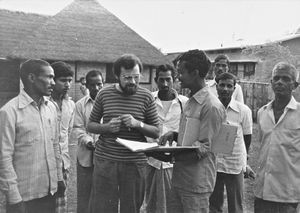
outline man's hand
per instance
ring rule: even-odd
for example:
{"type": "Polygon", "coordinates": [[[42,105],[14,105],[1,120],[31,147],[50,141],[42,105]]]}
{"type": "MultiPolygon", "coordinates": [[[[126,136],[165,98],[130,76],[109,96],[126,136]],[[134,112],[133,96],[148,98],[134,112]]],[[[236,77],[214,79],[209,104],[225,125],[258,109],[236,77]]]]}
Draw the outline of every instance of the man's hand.
{"type": "Polygon", "coordinates": [[[109,130],[111,133],[115,133],[119,132],[121,124],[121,120],[120,117],[115,117],[117,118],[112,118],[108,124],[109,126],[109,130]]]}
{"type": "Polygon", "coordinates": [[[134,128],[139,127],[140,123],[141,122],[137,120],[130,114],[123,114],[125,115],[121,115],[120,118],[122,122],[126,127],[130,129],[130,128],[134,128]]]}
{"type": "Polygon", "coordinates": [[[244,173],[244,178],[249,178],[254,180],[256,176],[256,174],[248,164],[246,167],[246,171],[244,173]]]}
{"type": "Polygon", "coordinates": [[[26,209],[25,205],[23,201],[20,202],[15,204],[8,204],[7,207],[7,212],[20,213],[26,213],[26,209]]]}
{"type": "Polygon", "coordinates": [[[172,146],[173,141],[177,141],[177,139],[178,133],[176,132],[170,131],[168,132],[162,136],[160,137],[159,141],[159,145],[165,145],[168,141],[169,143],[169,145],[172,146]]]}
{"type": "Polygon", "coordinates": [[[95,147],[92,141],[89,141],[86,145],[87,149],[88,149],[92,151],[96,150],[95,149],[95,147]]]}
{"type": "Polygon", "coordinates": [[[56,193],[57,197],[63,197],[64,195],[65,189],[66,191],[66,186],[64,182],[65,181],[58,181],[58,185],[57,192],[56,193]]]}

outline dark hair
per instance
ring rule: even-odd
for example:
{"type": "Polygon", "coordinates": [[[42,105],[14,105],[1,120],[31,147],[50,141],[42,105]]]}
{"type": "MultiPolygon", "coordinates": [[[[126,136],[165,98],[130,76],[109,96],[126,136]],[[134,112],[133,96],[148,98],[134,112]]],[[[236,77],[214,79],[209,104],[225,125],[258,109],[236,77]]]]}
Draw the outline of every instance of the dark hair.
{"type": "Polygon", "coordinates": [[[174,64],[183,63],[184,63],[185,68],[190,72],[194,70],[199,70],[199,76],[204,79],[209,70],[211,65],[210,59],[208,57],[205,53],[205,52],[201,50],[196,49],[194,50],[190,50],[180,55],[174,60],[174,64]]]}
{"type": "Polygon", "coordinates": [[[221,60],[225,60],[227,64],[228,68],[230,64],[229,57],[228,56],[224,54],[221,54],[219,55],[215,58],[214,63],[216,63],[221,60]]]}
{"type": "Polygon", "coordinates": [[[87,85],[91,77],[92,78],[97,76],[101,76],[102,82],[103,84],[104,82],[103,77],[101,72],[97,70],[92,70],[88,72],[85,78],[86,79],[86,83],[87,85]]]}
{"type": "Polygon", "coordinates": [[[226,73],[223,73],[216,77],[215,80],[217,83],[218,84],[220,80],[233,80],[234,82],[234,86],[236,83],[237,77],[233,74],[228,72],[224,72],[226,73]]]}
{"type": "Polygon", "coordinates": [[[39,59],[28,59],[20,65],[20,76],[23,83],[25,86],[27,83],[27,78],[30,73],[32,73],[38,76],[39,76],[42,70],[41,71],[41,67],[46,67],[51,65],[46,61],[39,59]]]}
{"type": "Polygon", "coordinates": [[[59,62],[55,62],[51,64],[52,67],[54,71],[55,76],[54,79],[55,80],[60,77],[67,77],[71,76],[72,77],[74,76],[74,72],[69,64],[66,63],[62,61],[57,61],[59,62]]]}
{"type": "Polygon", "coordinates": [[[156,82],[160,72],[164,72],[171,71],[171,75],[173,80],[175,79],[175,74],[176,76],[175,69],[175,68],[169,64],[161,64],[163,65],[159,65],[156,69],[156,75],[154,79],[156,82]]]}
{"type": "Polygon", "coordinates": [[[114,73],[118,78],[120,75],[122,66],[125,69],[131,69],[135,67],[138,63],[138,65],[141,73],[143,69],[143,68],[142,64],[139,58],[133,54],[125,54],[123,55],[115,61],[113,67],[114,73]]]}

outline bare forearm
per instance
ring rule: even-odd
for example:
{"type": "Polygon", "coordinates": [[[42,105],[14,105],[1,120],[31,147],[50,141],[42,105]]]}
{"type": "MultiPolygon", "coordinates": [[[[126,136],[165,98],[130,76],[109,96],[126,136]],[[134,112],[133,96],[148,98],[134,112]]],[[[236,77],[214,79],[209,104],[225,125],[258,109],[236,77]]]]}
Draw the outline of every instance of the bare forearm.
{"type": "Polygon", "coordinates": [[[95,134],[102,134],[109,133],[109,125],[108,123],[104,124],[101,124],[96,122],[92,122],[90,121],[87,126],[87,131],[95,134]]]}

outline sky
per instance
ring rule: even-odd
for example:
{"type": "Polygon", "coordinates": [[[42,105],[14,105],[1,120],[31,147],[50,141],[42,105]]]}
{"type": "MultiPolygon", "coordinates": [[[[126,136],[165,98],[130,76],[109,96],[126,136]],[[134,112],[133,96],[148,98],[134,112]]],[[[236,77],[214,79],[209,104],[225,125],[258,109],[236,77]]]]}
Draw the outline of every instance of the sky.
{"type": "MultiPolygon", "coordinates": [[[[294,32],[300,27],[300,0],[97,0],[101,5],[111,12],[141,36],[164,53],[184,51],[191,49],[210,49],[243,45],[262,43],[273,40],[294,32]]],[[[0,8],[42,14],[53,15],[57,13],[66,6],[72,2],[72,0],[0,0],[0,8]]]]}

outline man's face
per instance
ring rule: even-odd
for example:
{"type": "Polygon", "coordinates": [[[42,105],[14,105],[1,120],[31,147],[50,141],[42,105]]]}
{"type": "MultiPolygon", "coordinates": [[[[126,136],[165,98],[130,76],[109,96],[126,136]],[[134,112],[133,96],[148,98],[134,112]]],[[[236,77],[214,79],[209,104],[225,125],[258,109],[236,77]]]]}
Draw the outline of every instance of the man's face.
{"type": "Polygon", "coordinates": [[[225,99],[230,100],[235,88],[234,81],[233,79],[226,79],[224,80],[219,80],[219,81],[216,88],[217,88],[217,90],[218,96],[220,100],[225,99]]]}
{"type": "Polygon", "coordinates": [[[215,61],[214,68],[214,72],[216,77],[217,77],[221,74],[227,72],[228,72],[229,68],[226,60],[222,59],[220,60],[216,62],[215,61]]]}
{"type": "Polygon", "coordinates": [[[102,90],[103,85],[103,81],[100,75],[99,75],[92,77],[88,79],[86,86],[89,89],[90,97],[94,100],[96,96],[100,90],[101,88],[102,90]]]}
{"type": "Polygon", "coordinates": [[[69,90],[70,89],[73,78],[72,76],[67,76],[65,77],[60,77],[55,79],[55,83],[54,90],[57,94],[66,95],[69,90]]]}
{"type": "Polygon", "coordinates": [[[178,68],[178,78],[181,83],[181,88],[190,88],[194,79],[193,78],[192,74],[186,69],[185,64],[184,62],[180,62],[178,65],[177,70],[178,68]]]}
{"type": "Polygon", "coordinates": [[[41,71],[39,75],[37,75],[33,74],[34,78],[33,83],[33,87],[37,94],[41,96],[50,96],[53,90],[54,84],[55,86],[54,77],[54,72],[51,66],[43,66],[39,69],[41,69],[41,71]]]}
{"type": "Polygon", "coordinates": [[[167,92],[171,90],[172,90],[173,86],[173,82],[172,73],[171,71],[163,71],[159,72],[156,83],[157,83],[157,84],[159,91],[163,91],[167,92]]]}
{"type": "Polygon", "coordinates": [[[276,97],[277,96],[290,96],[292,92],[296,87],[296,84],[293,73],[292,71],[281,70],[278,70],[274,71],[271,82],[273,91],[274,91],[276,97]]]}
{"type": "Polygon", "coordinates": [[[121,70],[120,75],[118,78],[119,82],[119,86],[120,86],[125,95],[132,95],[136,93],[138,85],[139,85],[140,77],[140,70],[138,65],[134,65],[136,66],[131,69],[126,69],[123,67],[121,67],[121,70]]]}

